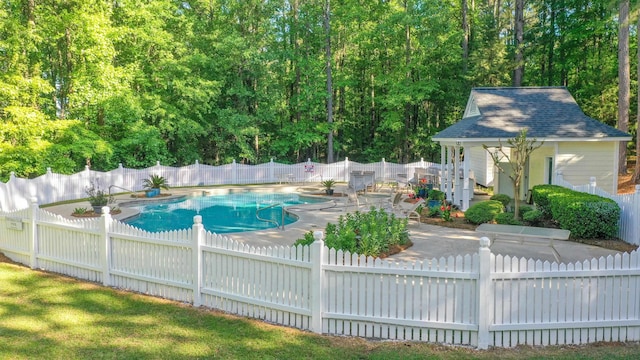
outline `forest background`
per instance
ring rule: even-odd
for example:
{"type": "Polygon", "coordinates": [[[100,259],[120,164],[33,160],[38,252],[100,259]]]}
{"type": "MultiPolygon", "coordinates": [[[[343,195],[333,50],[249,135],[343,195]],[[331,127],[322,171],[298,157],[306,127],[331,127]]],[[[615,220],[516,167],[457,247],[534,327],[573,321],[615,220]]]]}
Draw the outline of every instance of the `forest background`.
{"type": "MultiPolygon", "coordinates": [[[[74,173],[89,165],[95,170],[111,170],[121,163],[126,167],[139,168],[156,164],[179,166],[196,162],[214,165],[236,162],[252,164],[270,161],[293,163],[308,159],[323,161],[347,158],[359,162],[380,161],[407,162],[422,158],[439,163],[439,150],[430,137],[461,118],[472,86],[567,86],[586,114],[612,126],[618,124],[618,64],[619,2],[614,0],[333,0],[5,0],[0,3],[0,180],[6,181],[11,171],[21,177],[34,177],[45,173],[48,166],[56,173],[74,173]]],[[[630,132],[635,139],[637,104],[632,101],[626,115],[630,132]]],[[[637,96],[637,74],[631,73],[630,98],[637,96]]],[[[629,23],[631,40],[637,39],[637,25],[629,23]]],[[[637,52],[637,41],[629,41],[631,55],[637,52]]],[[[631,57],[631,68],[635,68],[638,59],[631,57]]]]}

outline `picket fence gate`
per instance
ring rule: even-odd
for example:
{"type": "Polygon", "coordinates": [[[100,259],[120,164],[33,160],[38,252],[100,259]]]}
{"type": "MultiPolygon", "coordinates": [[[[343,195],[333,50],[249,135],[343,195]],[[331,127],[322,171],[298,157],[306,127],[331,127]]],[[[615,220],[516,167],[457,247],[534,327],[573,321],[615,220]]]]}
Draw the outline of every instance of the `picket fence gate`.
{"type": "Polygon", "coordinates": [[[315,232],[316,240],[311,246],[252,247],[204,230],[199,216],[194,217],[194,223],[191,229],[158,233],[148,233],[112,219],[108,211],[99,219],[69,220],[40,209],[35,198],[29,208],[0,213],[0,251],[13,260],[29,266],[111,286],[263,320],[282,325],[324,334],[473,346],[482,349],[495,346],[583,344],[604,341],[640,341],[640,260],[637,252],[566,264],[551,263],[491,254],[488,238],[481,238],[479,250],[476,254],[405,263],[371,258],[325,248],[321,232],[315,232]]]}

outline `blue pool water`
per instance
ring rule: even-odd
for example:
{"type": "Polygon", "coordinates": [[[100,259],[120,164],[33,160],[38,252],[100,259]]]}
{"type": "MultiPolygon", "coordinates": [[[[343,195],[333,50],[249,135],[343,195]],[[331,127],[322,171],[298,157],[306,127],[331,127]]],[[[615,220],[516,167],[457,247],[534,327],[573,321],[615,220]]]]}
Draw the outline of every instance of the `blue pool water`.
{"type": "MultiPolygon", "coordinates": [[[[262,230],[276,227],[275,223],[258,220],[255,213],[258,208],[265,208],[271,205],[277,206],[259,212],[260,218],[275,220],[279,225],[282,221],[282,206],[286,206],[323,202],[327,200],[301,196],[297,194],[267,193],[244,192],[225,195],[214,195],[182,198],[173,201],[142,205],[134,207],[140,211],[140,215],[126,221],[128,224],[147,231],[155,232],[191,228],[193,224],[193,217],[201,214],[205,230],[217,233],[225,233],[262,230]]],[[[285,225],[295,222],[297,218],[285,212],[285,225]]]]}

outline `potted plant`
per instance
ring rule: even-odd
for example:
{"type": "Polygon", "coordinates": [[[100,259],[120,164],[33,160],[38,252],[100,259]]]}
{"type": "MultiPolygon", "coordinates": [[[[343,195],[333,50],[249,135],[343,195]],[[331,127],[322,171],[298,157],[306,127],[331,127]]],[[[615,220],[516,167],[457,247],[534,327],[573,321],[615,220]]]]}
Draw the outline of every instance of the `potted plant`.
{"type": "Polygon", "coordinates": [[[428,205],[429,207],[438,206],[445,200],[445,193],[441,191],[436,189],[433,189],[428,192],[428,205]]]}
{"type": "Polygon", "coordinates": [[[88,196],[88,200],[93,209],[95,213],[100,214],[102,213],[102,207],[106,206],[110,203],[114,202],[113,196],[106,191],[100,188],[99,183],[91,181],[89,186],[85,188],[85,191],[88,196]]]}
{"type": "Polygon", "coordinates": [[[169,188],[165,178],[159,175],[153,174],[148,178],[143,180],[143,186],[146,190],[147,197],[152,197],[160,194],[161,190],[159,189],[163,189],[167,190],[169,188]]]}
{"type": "Polygon", "coordinates": [[[322,181],[322,185],[325,189],[325,193],[328,195],[333,195],[334,191],[333,186],[335,185],[335,181],[332,179],[329,179],[322,181]]]}

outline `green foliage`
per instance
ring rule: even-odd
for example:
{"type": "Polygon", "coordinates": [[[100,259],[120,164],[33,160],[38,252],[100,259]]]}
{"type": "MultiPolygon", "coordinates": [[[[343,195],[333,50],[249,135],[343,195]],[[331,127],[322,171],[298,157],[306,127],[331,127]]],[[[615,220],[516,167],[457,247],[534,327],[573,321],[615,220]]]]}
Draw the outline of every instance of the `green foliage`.
{"type": "Polygon", "coordinates": [[[443,212],[440,205],[438,205],[436,206],[428,207],[428,212],[427,216],[430,217],[441,217],[443,213],[443,212]]]}
{"type": "Polygon", "coordinates": [[[332,189],[335,184],[335,181],[332,179],[328,179],[323,181],[322,182],[322,186],[327,190],[328,190],[332,189]]]}
{"type": "Polygon", "coordinates": [[[494,221],[497,215],[504,212],[504,208],[503,204],[499,201],[495,200],[488,200],[486,201],[479,202],[469,207],[464,214],[466,220],[474,224],[478,224],[487,223],[494,221]]]}
{"type": "Polygon", "coordinates": [[[110,203],[114,202],[113,196],[109,194],[108,190],[102,189],[98,181],[91,181],[89,186],[85,187],[85,192],[88,196],[89,203],[93,206],[105,206],[110,203]]]}
{"type": "MultiPolygon", "coordinates": [[[[373,207],[367,212],[348,213],[339,217],[337,224],[328,223],[325,229],[325,243],[327,247],[368,256],[378,257],[389,249],[390,245],[402,245],[408,243],[407,219],[399,219],[383,210],[373,207]]],[[[295,245],[309,245],[314,241],[312,232],[307,232],[303,238],[296,241],[295,245]]]]}
{"type": "Polygon", "coordinates": [[[556,185],[537,185],[532,188],[532,199],[537,209],[541,211],[545,219],[549,219],[552,217],[551,204],[551,198],[555,196],[561,196],[562,194],[570,192],[572,190],[556,185]]]}
{"type": "Polygon", "coordinates": [[[504,194],[495,194],[490,197],[490,200],[496,200],[501,202],[505,208],[508,207],[512,200],[508,195],[504,194]]]}
{"type": "Polygon", "coordinates": [[[428,192],[428,198],[429,200],[433,200],[444,201],[445,199],[445,193],[437,189],[433,189],[428,192]]]}
{"type": "Polygon", "coordinates": [[[539,226],[542,222],[544,220],[544,216],[542,212],[539,210],[530,210],[532,211],[523,212],[522,218],[524,222],[528,225],[533,226],[539,226]]]}
{"type": "MultiPolygon", "coordinates": [[[[170,165],[192,164],[196,160],[206,164],[267,162],[272,156],[284,164],[327,157],[327,133],[333,132],[336,157],[355,161],[392,161],[405,163],[422,157],[430,161],[440,161],[440,146],[431,141],[432,136],[461,118],[472,86],[510,86],[514,51],[512,27],[513,2],[480,2],[469,8],[468,19],[473,26],[466,53],[459,49],[463,38],[460,4],[432,1],[409,3],[382,1],[356,4],[348,1],[331,4],[334,123],[328,125],[322,5],[309,1],[283,7],[275,2],[179,2],[164,0],[138,2],[128,0],[108,2],[4,2],[0,7],[0,69],[0,148],[9,154],[0,154],[0,178],[7,180],[10,170],[23,177],[41,176],[49,166],[56,172],[69,173],[90,163],[93,169],[108,170],[120,164],[135,168],[151,166],[157,161],[170,165]],[[42,130],[69,119],[80,125],[60,138],[42,130]]],[[[587,115],[614,124],[617,95],[616,23],[615,6],[571,1],[530,3],[525,40],[527,71],[525,85],[567,84],[587,115]],[[586,27],[592,36],[583,36],[586,27]]]]}
{"type": "Polygon", "coordinates": [[[500,213],[495,215],[494,219],[497,224],[514,225],[522,225],[522,222],[514,218],[514,213],[510,212],[503,212],[505,213],[500,213]]]}
{"type": "Polygon", "coordinates": [[[73,213],[73,214],[77,215],[81,215],[86,213],[87,211],[87,209],[85,208],[74,208],[73,213]]]}
{"type": "Polygon", "coordinates": [[[618,229],[618,223],[621,209],[615,201],[595,195],[576,191],[563,187],[551,185],[540,185],[533,188],[532,196],[537,207],[546,218],[551,218],[557,222],[562,229],[570,230],[572,238],[612,238],[616,236],[618,229]]]}
{"type": "Polygon", "coordinates": [[[143,187],[146,189],[169,189],[169,187],[165,178],[159,175],[153,174],[148,178],[143,180],[143,187]]]}

